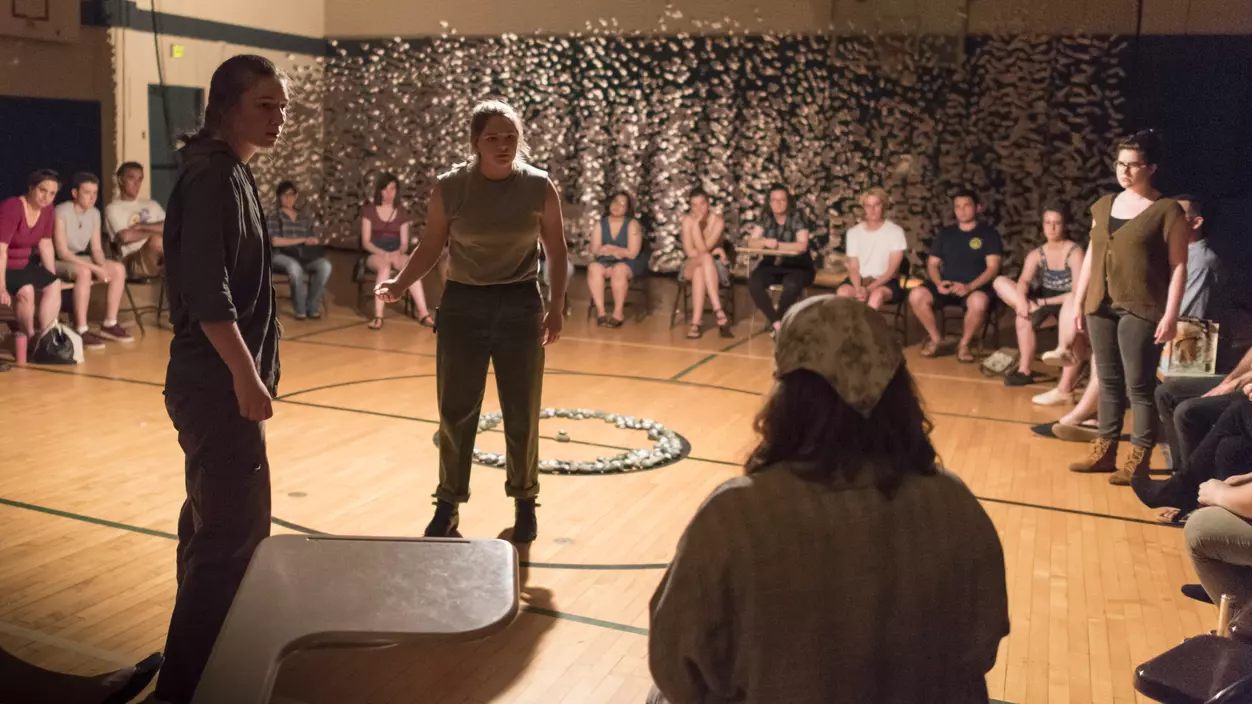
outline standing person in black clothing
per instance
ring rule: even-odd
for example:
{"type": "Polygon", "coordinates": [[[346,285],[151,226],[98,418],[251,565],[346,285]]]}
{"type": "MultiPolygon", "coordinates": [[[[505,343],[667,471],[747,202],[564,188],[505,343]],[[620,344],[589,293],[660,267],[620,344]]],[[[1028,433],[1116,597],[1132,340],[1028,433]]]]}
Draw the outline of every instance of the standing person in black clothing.
{"type": "Polygon", "coordinates": [[[924,286],[913,289],[909,297],[910,306],[929,335],[921,350],[922,357],[934,357],[944,338],[936,323],[935,307],[961,306],[965,311],[963,333],[958,347],[957,360],[965,364],[975,361],[969,347],[985,322],[994,294],[992,284],[1000,269],[1003,246],[1000,234],[992,227],[978,221],[979,201],[975,192],[966,190],[958,193],[952,201],[958,225],[941,228],[933,241],[927,263],[928,280],[924,286]]]}
{"type": "Polygon", "coordinates": [[[810,225],[795,209],[791,195],[785,186],[777,183],[770,188],[768,196],[769,213],[764,217],[764,222],[752,226],[747,246],[759,249],[773,249],[791,256],[766,256],[749,276],[748,287],[755,304],[771,323],[771,335],[776,333],[787,310],[798,301],[805,288],[813,283],[815,276],[814,262],[809,251],[810,225]],[[780,283],[782,287],[777,308],[773,304],[768,287],[780,283]]]}
{"type": "Polygon", "coordinates": [[[203,128],[183,140],[180,172],[168,205],[164,246],[173,333],[165,391],[167,408],[185,455],[187,497],[179,517],[177,557],[178,590],[167,639],[165,661],[151,702],[189,703],[253,552],[269,534],[271,499],[263,422],[270,417],[279,374],[275,296],[271,281],[271,247],[260,197],[247,162],[259,151],[274,146],[284,125],[288,101],[285,75],[264,57],[243,55],[226,60],[213,74],[203,128]]]}

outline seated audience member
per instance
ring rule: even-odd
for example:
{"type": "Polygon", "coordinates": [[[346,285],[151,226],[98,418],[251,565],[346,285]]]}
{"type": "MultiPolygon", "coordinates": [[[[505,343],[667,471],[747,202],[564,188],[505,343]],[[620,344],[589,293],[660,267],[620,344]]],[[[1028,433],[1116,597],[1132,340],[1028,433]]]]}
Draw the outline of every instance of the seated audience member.
{"type": "Polygon", "coordinates": [[[924,286],[913,289],[909,297],[910,306],[930,337],[921,348],[922,357],[934,357],[943,341],[936,319],[936,308],[960,306],[965,310],[963,333],[958,347],[957,360],[963,363],[976,362],[970,347],[985,322],[991,306],[991,284],[999,270],[1003,248],[1001,237],[995,229],[977,220],[980,207],[977,195],[971,191],[961,191],[952,199],[957,225],[942,228],[936,235],[927,262],[929,279],[924,286]]]}
{"type": "Polygon", "coordinates": [[[311,217],[295,208],[299,193],[292,181],[284,181],[277,186],[278,206],[269,217],[268,231],[273,247],[273,269],[289,276],[295,320],[303,320],[307,317],[316,320],[322,317],[320,306],[323,291],[331,273],[332,267],[321,246],[311,217]]]}
{"type": "Polygon", "coordinates": [[[134,275],[145,277],[155,276],[160,273],[163,260],[163,237],[165,213],[161,205],[154,200],[139,197],[145,174],[141,164],[134,162],[126,162],[120,166],[116,174],[118,182],[119,196],[105,207],[104,214],[106,233],[119,248],[123,261],[134,275]]]}
{"type": "Polygon", "coordinates": [[[802,215],[796,211],[792,197],[786,187],[775,183],[768,192],[768,212],[763,215],[763,222],[753,225],[747,241],[748,246],[755,249],[778,250],[782,255],[764,257],[749,276],[748,287],[755,305],[769,321],[771,335],[776,334],[784,315],[800,298],[804,291],[815,279],[815,265],[809,249],[811,227],[802,215]],[[782,285],[777,308],[773,304],[769,290],[772,285],[782,285]]]}
{"type": "Polygon", "coordinates": [[[846,233],[846,243],[848,277],[837,287],[836,294],[845,297],[854,297],[876,311],[884,304],[899,302],[903,295],[899,280],[899,271],[908,246],[904,230],[893,221],[884,219],[887,196],[885,189],[874,187],[859,197],[865,218],[846,233]]]}
{"type": "MultiPolygon", "coordinates": [[[[408,260],[410,225],[408,214],[400,204],[398,177],[389,173],[383,173],[377,178],[374,202],[365,206],[362,216],[362,246],[369,254],[367,265],[370,270],[375,271],[379,282],[392,278],[393,272],[400,272],[408,260]]],[[[420,279],[408,289],[414,301],[418,322],[425,327],[434,328],[434,320],[429,311],[420,279]]],[[[381,297],[374,297],[374,317],[368,325],[369,330],[381,330],[384,321],[385,303],[381,297]]]]}
{"type": "Polygon", "coordinates": [[[121,301],[125,291],[126,274],[122,262],[105,259],[101,239],[101,214],[95,207],[99,189],[99,180],[94,174],[78,173],[71,180],[71,199],[55,207],[56,218],[53,241],[56,258],[55,268],[57,276],[74,282],[73,302],[74,306],[75,328],[81,337],[85,348],[99,349],[105,347],[105,341],[132,342],[134,338],[117,322],[121,301]],[[97,334],[88,329],[88,314],[93,279],[107,284],[105,317],[97,334]]]}
{"type": "MultiPolygon", "coordinates": [[[[1045,242],[1027,255],[1021,274],[1016,282],[1005,276],[998,276],[992,285],[1001,299],[1016,312],[1016,333],[1020,354],[1019,368],[1005,376],[1006,386],[1024,386],[1035,382],[1031,367],[1036,351],[1036,330],[1049,318],[1057,318],[1058,328],[1069,327],[1068,333],[1072,338],[1073,316],[1067,321],[1061,311],[1070,309],[1069,303],[1073,300],[1072,289],[1082,265],[1083,249],[1065,236],[1065,222],[1063,214],[1057,206],[1044,209],[1042,217],[1045,242]]],[[[1066,367],[1069,379],[1062,379],[1061,387],[1072,396],[1073,378],[1077,372],[1077,366],[1066,367]]]]}
{"type": "Polygon", "coordinates": [[[1160,515],[1164,519],[1174,519],[1196,508],[1199,500],[1196,493],[1203,483],[1211,479],[1223,480],[1252,471],[1252,400],[1247,397],[1252,390],[1252,384],[1243,387],[1228,404],[1180,469],[1165,480],[1154,480],[1143,474],[1132,477],[1131,485],[1139,499],[1150,508],[1171,508],[1160,515]]]}
{"type": "Polygon", "coordinates": [[[587,267],[587,283],[597,314],[597,324],[603,327],[618,328],[624,323],[624,309],[630,281],[644,274],[649,262],[642,254],[644,236],[641,224],[634,216],[634,200],[629,194],[619,191],[611,195],[608,212],[588,234],[590,249],[594,259],[587,267]],[[611,318],[605,313],[604,281],[609,279],[614,299],[614,310],[611,318]]]}
{"type": "MultiPolygon", "coordinates": [[[[1155,400],[1174,468],[1183,468],[1188,456],[1243,386],[1252,380],[1252,350],[1231,373],[1221,380],[1210,377],[1167,377],[1155,390],[1155,400]]],[[[1190,241],[1188,247],[1187,279],[1181,306],[1181,316],[1208,320],[1212,313],[1209,308],[1210,296],[1218,280],[1218,260],[1208,245],[1203,230],[1202,204],[1194,196],[1182,195],[1175,198],[1183,209],[1190,229],[1190,241]]]]}
{"type": "MultiPolygon", "coordinates": [[[[1185,530],[1189,551],[1194,568],[1210,601],[1218,604],[1222,595],[1232,595],[1237,607],[1243,608],[1252,603],[1252,472],[1221,479],[1209,479],[1199,486],[1197,500],[1203,507],[1193,513],[1186,521],[1185,530]]],[[[1246,438],[1252,430],[1245,419],[1243,432],[1246,438]]],[[[1190,595],[1192,591],[1184,586],[1183,593],[1190,595]]]]}
{"type": "Polygon", "coordinates": [[[55,214],[52,204],[60,186],[59,175],[54,171],[43,169],[31,173],[27,180],[28,190],[24,196],[15,196],[0,202],[0,265],[0,306],[13,306],[19,327],[16,345],[26,344],[32,349],[36,335],[46,330],[58,319],[61,303],[61,284],[55,273],[55,255],[53,241],[55,214]],[[38,313],[36,317],[36,301],[38,297],[38,313]]]}
{"type": "Polygon", "coordinates": [[[994,665],[1000,640],[1009,632],[1004,559],[996,529],[977,500],[957,477],[941,469],[929,436],[929,427],[899,345],[885,320],[855,300],[820,295],[797,305],[787,313],[776,339],[777,382],[755,424],[761,438],[742,475],[723,483],[703,502],[683,534],[673,560],[650,604],[649,665],[656,686],[651,701],[684,704],[719,702],[813,704],[884,702],[987,702],[985,675],[994,665]]]}
{"type": "Polygon", "coordinates": [[[723,247],[724,221],[722,215],[710,211],[710,199],[703,190],[694,189],[689,197],[690,210],[681,220],[683,250],[687,258],[679,274],[691,284],[691,327],[687,335],[687,339],[697,339],[703,335],[702,322],[706,295],[713,308],[715,317],[721,336],[725,338],[733,337],[729,319],[722,306],[718,287],[728,287],[730,283],[726,252],[723,247]]]}

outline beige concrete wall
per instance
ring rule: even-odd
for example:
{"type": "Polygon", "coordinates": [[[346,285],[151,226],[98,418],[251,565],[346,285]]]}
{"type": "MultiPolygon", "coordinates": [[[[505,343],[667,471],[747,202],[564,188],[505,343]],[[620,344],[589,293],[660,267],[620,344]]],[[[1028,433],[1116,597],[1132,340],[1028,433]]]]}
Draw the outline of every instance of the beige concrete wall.
{"type": "MultiPolygon", "coordinates": [[[[666,17],[666,0],[537,0],[504,3],[497,0],[464,0],[454,3],[438,3],[431,0],[324,0],[326,34],[340,38],[436,35],[445,31],[442,21],[462,35],[488,35],[511,33],[585,31],[589,22],[599,26],[599,20],[614,20],[618,32],[713,31],[733,26],[739,31],[818,31],[823,29],[943,33],[966,31],[973,33],[1024,32],[1057,33],[1134,33],[1139,0],[679,0],[673,3],[683,18],[666,17]]],[[[1252,34],[1252,0],[1144,0],[1143,31],[1156,34],[1252,34]]]]}
{"type": "MultiPolygon", "coordinates": [[[[160,12],[273,31],[312,37],[323,37],[326,31],[324,0],[156,0],[156,7],[160,12]]],[[[138,7],[145,10],[151,9],[151,0],[138,0],[138,7]]]]}
{"type": "Polygon", "coordinates": [[[107,30],[85,26],[74,43],[64,43],[0,37],[0,95],[54,99],[97,101],[101,103],[103,167],[106,172],[113,170],[116,163],[113,159],[113,143],[116,126],[113,81],[107,30]]]}
{"type": "MultiPolygon", "coordinates": [[[[112,29],[117,52],[117,129],[116,162],[136,161],[148,167],[150,156],[148,98],[149,85],[159,83],[156,53],[151,33],[126,29],[112,29]]],[[[165,85],[203,88],[207,101],[212,74],[224,60],[239,53],[251,53],[265,56],[285,70],[293,70],[297,65],[313,62],[312,57],[219,42],[161,36],[161,57],[165,85]],[[171,47],[174,43],[183,46],[183,56],[177,59],[171,58],[171,47]]]]}

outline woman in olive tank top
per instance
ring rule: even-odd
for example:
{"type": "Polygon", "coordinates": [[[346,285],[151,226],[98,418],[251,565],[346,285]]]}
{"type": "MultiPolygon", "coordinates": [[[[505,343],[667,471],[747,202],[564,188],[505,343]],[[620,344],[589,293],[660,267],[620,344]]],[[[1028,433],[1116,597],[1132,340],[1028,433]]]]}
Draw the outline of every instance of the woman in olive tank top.
{"type": "Polygon", "coordinates": [[[551,271],[551,301],[564,300],[567,256],[559,197],[546,172],[523,163],[526,152],[521,119],[509,105],[491,100],[475,107],[470,122],[471,160],[440,176],[430,198],[424,235],[398,277],[378,284],[376,295],[391,303],[435,265],[447,244],[450,260],[447,286],[437,314],[437,390],[440,413],[439,449],[440,466],[435,515],[424,534],[429,537],[457,537],[458,505],[470,499],[470,469],[489,365],[493,365],[506,435],[506,494],[517,501],[513,542],[531,543],[538,534],[534,500],[538,493],[538,430],[545,346],[558,340],[563,324],[560,308],[546,312],[538,287],[539,247],[542,243],[551,271]]]}
{"type": "Polygon", "coordinates": [[[1157,369],[1163,344],[1174,338],[1186,281],[1189,229],[1182,207],[1174,199],[1164,198],[1152,184],[1161,146],[1157,134],[1147,129],[1121,141],[1117,148],[1115,170],[1122,192],[1102,197],[1091,208],[1092,220],[1091,239],[1075,291],[1075,299],[1081,302],[1081,313],[1075,321],[1078,331],[1087,331],[1095,357],[1100,390],[1099,433],[1087,458],[1070,466],[1074,472],[1112,472],[1109,483],[1128,486],[1133,476],[1147,474],[1155,438],[1157,415],[1154,397],[1157,369]],[[1128,396],[1133,416],[1132,449],[1125,462],[1118,468],[1117,453],[1128,396]]]}

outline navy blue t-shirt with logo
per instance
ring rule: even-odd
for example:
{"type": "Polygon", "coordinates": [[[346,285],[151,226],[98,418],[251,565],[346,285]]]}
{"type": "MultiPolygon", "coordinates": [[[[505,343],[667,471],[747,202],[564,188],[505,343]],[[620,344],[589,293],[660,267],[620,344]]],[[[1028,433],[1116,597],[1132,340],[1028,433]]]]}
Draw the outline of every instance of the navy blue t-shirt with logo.
{"type": "Polygon", "coordinates": [[[950,226],[942,228],[937,234],[931,246],[930,255],[943,261],[941,273],[943,280],[959,283],[970,283],[979,277],[987,268],[986,256],[1003,255],[1003,246],[1000,234],[991,226],[979,223],[972,231],[961,230],[959,226],[950,226]]]}

